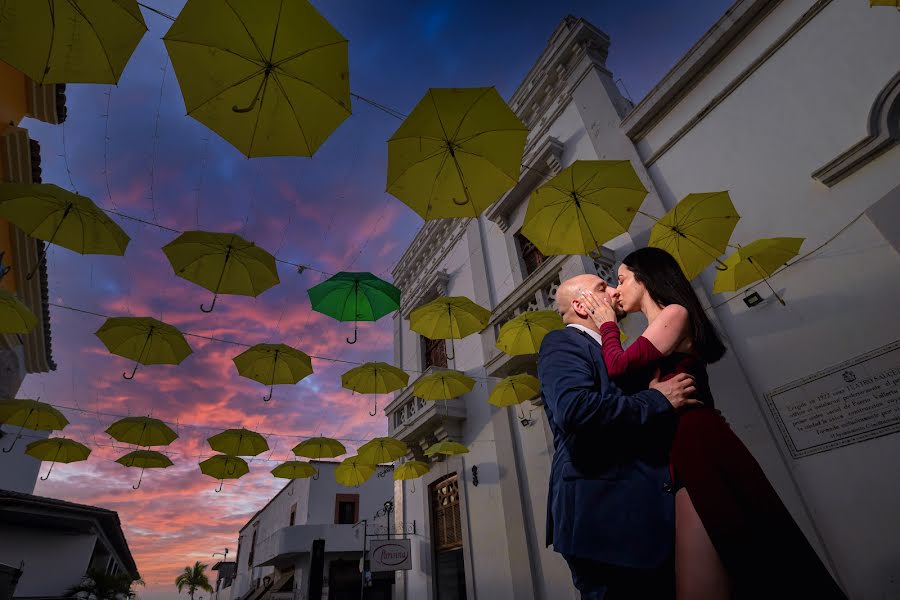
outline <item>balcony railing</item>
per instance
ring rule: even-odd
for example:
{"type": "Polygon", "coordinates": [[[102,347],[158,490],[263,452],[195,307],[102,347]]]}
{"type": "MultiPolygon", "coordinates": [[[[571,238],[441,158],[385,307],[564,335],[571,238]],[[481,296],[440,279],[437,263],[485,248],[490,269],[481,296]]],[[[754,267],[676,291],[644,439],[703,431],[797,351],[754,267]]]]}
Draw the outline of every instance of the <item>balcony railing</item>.
{"type": "MultiPolygon", "coordinates": [[[[427,401],[414,395],[413,390],[415,381],[411,381],[406,389],[384,409],[389,421],[389,435],[406,442],[412,446],[418,445],[420,440],[439,428],[457,428],[466,417],[465,402],[459,399],[443,401],[427,401]]],[[[429,367],[420,377],[444,370],[438,367],[429,367]]]]}

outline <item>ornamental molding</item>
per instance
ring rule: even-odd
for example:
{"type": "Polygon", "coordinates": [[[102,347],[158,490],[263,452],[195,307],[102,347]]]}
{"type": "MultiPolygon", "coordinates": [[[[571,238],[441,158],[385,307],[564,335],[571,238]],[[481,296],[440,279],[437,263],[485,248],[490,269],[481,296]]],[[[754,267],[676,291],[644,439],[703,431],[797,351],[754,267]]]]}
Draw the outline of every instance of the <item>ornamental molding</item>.
{"type": "Polygon", "coordinates": [[[521,203],[525,202],[533,190],[537,188],[540,184],[558,174],[562,169],[562,157],[564,149],[564,144],[554,137],[547,137],[539,147],[525,157],[520,178],[516,185],[499,200],[493,204],[485,211],[484,216],[491,221],[497,224],[501,231],[506,232],[509,228],[509,216],[521,203]]]}

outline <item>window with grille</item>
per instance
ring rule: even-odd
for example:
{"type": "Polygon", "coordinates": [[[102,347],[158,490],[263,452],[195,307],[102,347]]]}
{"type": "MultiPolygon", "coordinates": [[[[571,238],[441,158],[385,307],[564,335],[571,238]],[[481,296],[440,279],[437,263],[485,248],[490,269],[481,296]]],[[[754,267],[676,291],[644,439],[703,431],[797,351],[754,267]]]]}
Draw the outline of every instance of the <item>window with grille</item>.
{"type": "Polygon", "coordinates": [[[435,542],[435,550],[439,553],[462,547],[462,535],[459,498],[459,480],[455,473],[431,485],[431,493],[433,528],[433,538],[435,542]]]}
{"type": "Polygon", "coordinates": [[[424,343],[425,369],[431,366],[446,368],[448,364],[446,344],[446,340],[440,339],[432,340],[427,338],[423,338],[424,343]]]}
{"type": "Polygon", "coordinates": [[[354,524],[358,522],[359,514],[359,494],[336,494],[335,503],[335,524],[354,524]]]}
{"type": "Polygon", "coordinates": [[[547,259],[533,243],[520,233],[514,235],[525,269],[525,275],[528,276],[539,268],[547,259]]]}

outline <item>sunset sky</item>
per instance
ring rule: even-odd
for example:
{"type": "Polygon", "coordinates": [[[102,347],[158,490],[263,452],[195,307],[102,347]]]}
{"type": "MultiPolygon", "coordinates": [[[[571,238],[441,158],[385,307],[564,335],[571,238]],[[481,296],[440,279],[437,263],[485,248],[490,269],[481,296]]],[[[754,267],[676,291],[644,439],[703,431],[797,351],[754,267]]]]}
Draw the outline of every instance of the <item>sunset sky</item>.
{"type": "MultiPolygon", "coordinates": [[[[244,348],[188,337],[195,353],[177,367],[142,367],[133,381],[122,380],[131,362],[109,354],[95,334],[104,319],[55,307],[51,312],[55,373],[27,377],[19,395],[82,410],[63,410],[72,423],[64,432],[94,448],[89,461],[55,468],[48,482],[39,482],[34,493],[117,510],[146,587],[139,590],[142,599],[168,599],[177,596],[173,581],[183,567],[197,560],[213,563],[212,553],[230,547],[233,558],[239,529],[284,483],[268,473],[302,438],[319,433],[343,439],[349,449],[387,430],[385,417],[369,417],[373,401],[340,388],[340,375],[353,365],[314,360],[315,373],[296,386],[278,386],[273,402],[263,403],[266,387],[238,376],[231,359],[244,348]],[[176,466],[146,473],[140,490],[131,489],[139,474],[112,461],[128,451],[103,432],[120,415],[150,415],[178,424],[179,438],[167,449],[176,466]],[[205,439],[221,429],[243,426],[267,434],[271,451],[251,461],[251,473],[214,494],[217,482],[201,474],[196,463],[212,454],[205,439]]],[[[198,229],[237,232],[281,258],[327,271],[369,271],[386,279],[423,220],[385,192],[386,142],[400,121],[356,100],[352,114],[311,158],[248,159],[186,114],[181,95],[161,40],[171,21],[144,10],[149,29],[116,87],[73,85],[67,89],[68,119],[63,127],[27,120],[22,124],[42,146],[43,180],[94,198],[97,203],[178,230],[198,229]]],[[[429,87],[494,86],[508,100],[565,14],[584,17],[608,33],[612,40],[608,65],[637,102],[730,5],[730,0],[551,1],[541,2],[315,0],[314,5],[349,40],[351,90],[407,114],[429,87]]],[[[113,316],[154,316],[189,332],[247,343],[284,342],[309,354],[352,361],[392,360],[391,316],[361,326],[358,345],[344,343],[353,327],[310,311],[306,290],[325,278],[315,271],[298,274],[288,265],[279,265],[281,284],[255,299],[224,295],[211,315],[198,310],[212,294],[175,276],[160,248],[176,237],[169,231],[120,219],[132,240],[125,257],[81,256],[55,246],[48,254],[51,302],[113,316]]],[[[175,15],[182,2],[147,0],[148,4],[175,15]]]]}

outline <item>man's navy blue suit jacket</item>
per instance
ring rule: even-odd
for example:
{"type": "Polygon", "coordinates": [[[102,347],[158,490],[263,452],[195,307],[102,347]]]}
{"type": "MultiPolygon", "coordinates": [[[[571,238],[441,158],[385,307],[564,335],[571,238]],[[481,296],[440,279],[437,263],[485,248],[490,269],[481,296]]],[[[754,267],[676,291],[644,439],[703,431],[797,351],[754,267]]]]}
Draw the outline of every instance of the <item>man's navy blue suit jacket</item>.
{"type": "Polygon", "coordinates": [[[562,554],[624,567],[656,568],[672,556],[674,543],[674,499],[668,465],[671,440],[676,420],[672,406],[660,392],[648,389],[628,397],[610,380],[601,353],[601,346],[585,332],[573,327],[549,332],[542,341],[538,361],[538,371],[545,411],[553,434],[555,450],[550,475],[546,543],[562,554]]]}

